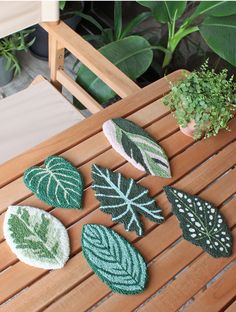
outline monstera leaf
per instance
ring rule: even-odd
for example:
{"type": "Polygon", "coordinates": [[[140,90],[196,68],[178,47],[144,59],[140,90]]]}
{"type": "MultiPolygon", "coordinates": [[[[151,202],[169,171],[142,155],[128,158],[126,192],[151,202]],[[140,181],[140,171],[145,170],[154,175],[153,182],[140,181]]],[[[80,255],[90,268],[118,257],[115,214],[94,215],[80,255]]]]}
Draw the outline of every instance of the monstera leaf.
{"type": "Polygon", "coordinates": [[[49,156],[45,162],[43,167],[34,166],[26,170],[24,174],[24,181],[27,187],[41,200],[52,206],[63,208],[81,208],[82,197],[83,191],[83,181],[81,175],[73,165],[61,157],[57,156],[49,156]]]}
{"type": "Polygon", "coordinates": [[[91,267],[101,280],[111,288],[113,292],[124,294],[134,294],[142,292],[144,290],[148,277],[146,263],[140,254],[129,242],[112,230],[101,225],[89,224],[83,226],[82,237],[82,247],[84,256],[91,267]]]}
{"type": "Polygon", "coordinates": [[[47,269],[58,269],[63,267],[69,256],[69,240],[67,232],[63,225],[54,217],[48,213],[40,209],[27,206],[10,206],[7,211],[5,216],[3,228],[6,240],[11,249],[22,262],[37,267],[47,269]]]}
{"type": "Polygon", "coordinates": [[[132,122],[125,119],[119,118],[106,121],[103,125],[103,131],[113,148],[135,167],[140,170],[148,173],[152,175],[159,176],[167,178],[171,177],[170,169],[168,159],[164,151],[151,136],[140,127],[136,125],[132,122]]]}
{"type": "Polygon", "coordinates": [[[96,192],[96,198],[100,201],[101,205],[100,209],[104,212],[112,215],[112,220],[116,222],[123,223],[127,231],[136,231],[137,235],[143,235],[143,228],[140,219],[140,213],[154,222],[161,223],[165,220],[161,214],[161,210],[156,205],[155,200],[151,198],[147,195],[148,191],[147,189],[135,183],[134,179],[125,179],[120,173],[116,173],[93,164],[92,172],[93,180],[94,178],[93,188],[96,192]]]}
{"type": "Polygon", "coordinates": [[[229,257],[232,252],[232,237],[224,220],[216,208],[210,203],[196,196],[193,196],[171,187],[166,186],[164,189],[168,198],[172,205],[174,213],[180,221],[180,225],[183,231],[183,237],[187,240],[198,246],[200,246],[207,252],[214,257],[229,257]]]}
{"type": "MultiPolygon", "coordinates": [[[[150,66],[153,58],[153,54],[152,49],[148,41],[140,36],[129,36],[129,37],[110,43],[99,49],[99,52],[103,55],[123,72],[131,79],[134,80],[141,76],[150,66]]],[[[100,79],[84,65],[81,65],[78,72],[77,76],[76,81],[90,93],[98,102],[103,103],[115,96],[115,92],[112,90],[100,79]]],[[[78,102],[74,101],[74,104],[78,106],[78,102]]]]}

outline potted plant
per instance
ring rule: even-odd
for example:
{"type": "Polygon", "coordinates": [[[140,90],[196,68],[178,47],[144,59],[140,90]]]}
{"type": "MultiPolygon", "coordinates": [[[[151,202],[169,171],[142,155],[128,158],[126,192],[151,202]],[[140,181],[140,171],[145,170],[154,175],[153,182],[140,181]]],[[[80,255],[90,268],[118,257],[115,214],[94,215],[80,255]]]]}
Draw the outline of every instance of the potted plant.
{"type": "Polygon", "coordinates": [[[34,37],[30,42],[27,37],[35,30],[24,30],[0,39],[0,86],[4,86],[12,80],[13,76],[19,74],[21,69],[16,54],[15,56],[16,51],[22,51],[22,50],[26,51],[30,45],[34,42],[34,37]]]}
{"type": "MultiPolygon", "coordinates": [[[[84,2],[82,1],[61,1],[59,2],[60,12],[60,19],[62,20],[75,31],[81,19],[81,17],[76,13],[82,11],[84,6],[84,2]]],[[[47,61],[48,59],[48,35],[46,31],[38,24],[34,26],[35,30],[34,34],[36,39],[33,44],[30,48],[30,50],[34,55],[36,57],[43,60],[47,61]]]]}
{"type": "Polygon", "coordinates": [[[207,62],[201,66],[199,71],[195,71],[189,74],[186,73],[185,79],[171,86],[171,92],[164,98],[163,103],[172,109],[182,132],[187,135],[197,139],[201,138],[203,136],[206,138],[217,134],[220,129],[224,128],[228,130],[228,122],[233,117],[233,113],[236,109],[236,84],[233,80],[233,76],[228,79],[228,71],[225,69],[218,73],[208,67],[208,62],[207,62]]]}

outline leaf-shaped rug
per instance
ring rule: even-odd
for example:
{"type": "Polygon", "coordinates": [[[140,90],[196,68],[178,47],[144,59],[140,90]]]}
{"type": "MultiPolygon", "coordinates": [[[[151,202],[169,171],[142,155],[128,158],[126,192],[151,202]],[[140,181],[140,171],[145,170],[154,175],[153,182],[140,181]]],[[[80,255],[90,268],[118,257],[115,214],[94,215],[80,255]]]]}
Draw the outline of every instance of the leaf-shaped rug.
{"type": "Polygon", "coordinates": [[[229,257],[232,252],[232,236],[223,218],[215,207],[210,203],[196,196],[191,195],[171,187],[168,186],[164,187],[168,200],[171,202],[174,214],[176,215],[180,223],[183,233],[183,237],[187,240],[200,247],[214,257],[229,257]]]}
{"type": "Polygon", "coordinates": [[[121,118],[117,118],[106,121],[103,125],[103,131],[106,137],[114,149],[135,167],[141,171],[145,171],[150,174],[154,176],[159,176],[167,178],[171,177],[169,162],[166,154],[162,147],[146,132],[140,127],[128,120],[121,118]]]}
{"type": "Polygon", "coordinates": [[[84,256],[90,266],[100,279],[110,287],[113,292],[124,294],[134,294],[142,292],[145,288],[148,277],[146,264],[143,258],[137,250],[125,239],[114,231],[101,225],[91,224],[83,225],[82,238],[82,247],[84,256]]]}
{"type": "Polygon", "coordinates": [[[35,267],[46,269],[57,269],[62,268],[68,259],[70,250],[69,245],[69,238],[66,230],[60,221],[50,214],[40,209],[27,206],[10,206],[6,213],[3,226],[4,236],[10,248],[22,262],[35,267]]]}
{"type": "Polygon", "coordinates": [[[43,167],[34,166],[26,170],[24,174],[24,182],[29,189],[41,200],[52,206],[62,208],[75,208],[79,209],[82,205],[82,201],[83,189],[84,185],[82,177],[75,167],[69,162],[63,158],[59,156],[49,156],[46,160],[43,167]]]}
{"type": "Polygon", "coordinates": [[[140,215],[143,215],[152,221],[161,224],[164,220],[160,210],[156,205],[156,201],[148,196],[148,189],[145,188],[139,185],[132,179],[127,179],[119,173],[113,172],[108,169],[100,167],[94,164],[92,168],[92,176],[94,181],[92,186],[96,193],[96,198],[100,201],[101,205],[100,209],[104,212],[112,215],[112,220],[119,223],[123,223],[126,230],[129,231],[135,231],[139,236],[143,235],[143,227],[140,219],[140,215]]]}

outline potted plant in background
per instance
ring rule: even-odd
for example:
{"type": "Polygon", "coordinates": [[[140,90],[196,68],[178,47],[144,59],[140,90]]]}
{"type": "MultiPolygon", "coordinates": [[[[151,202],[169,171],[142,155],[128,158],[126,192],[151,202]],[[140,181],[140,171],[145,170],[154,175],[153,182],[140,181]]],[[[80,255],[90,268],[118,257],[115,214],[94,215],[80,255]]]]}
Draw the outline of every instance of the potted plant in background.
{"type": "MultiPolygon", "coordinates": [[[[122,71],[130,78],[133,80],[137,79],[148,69],[152,62],[153,56],[153,49],[160,49],[165,51],[165,49],[158,46],[153,46],[144,38],[135,32],[135,28],[144,21],[151,15],[150,12],[143,12],[133,18],[124,28],[122,16],[122,4],[119,0],[114,3],[114,24],[113,28],[103,28],[101,24],[92,17],[82,13],[80,16],[90,22],[96,27],[97,27],[100,33],[95,35],[91,34],[84,36],[85,40],[92,41],[101,54],[102,54],[122,71]]],[[[81,64],[77,61],[74,68],[79,64],[79,68],[76,71],[76,82],[78,83],[86,90],[101,104],[105,107],[113,102],[116,95],[114,91],[112,90],[101,80],[85,66],[81,64]]],[[[84,106],[74,98],[74,105],[80,109],[84,109],[84,106]]]]}
{"type": "Polygon", "coordinates": [[[185,79],[171,86],[171,92],[164,98],[163,103],[172,109],[182,132],[187,135],[197,139],[201,138],[204,134],[204,138],[217,135],[220,129],[224,128],[228,130],[228,122],[233,117],[233,113],[236,109],[236,84],[233,80],[233,76],[228,79],[227,76],[228,73],[226,69],[217,74],[213,69],[208,69],[208,62],[204,63],[199,70],[186,75],[185,79]]]}
{"type": "Polygon", "coordinates": [[[34,37],[29,42],[28,37],[34,30],[30,30],[23,30],[14,34],[8,36],[4,38],[0,39],[0,86],[4,86],[12,80],[13,76],[19,74],[21,69],[19,62],[16,55],[16,51],[22,51],[22,50],[26,51],[34,42],[34,37]]]}
{"type": "MultiPolygon", "coordinates": [[[[82,11],[83,11],[84,3],[83,1],[61,1],[59,2],[60,12],[60,19],[62,20],[75,31],[81,19],[81,17],[76,13],[82,11]]],[[[38,24],[34,26],[35,30],[35,31],[34,35],[36,39],[30,49],[34,56],[40,59],[47,61],[48,59],[48,35],[46,31],[38,24]]]]}

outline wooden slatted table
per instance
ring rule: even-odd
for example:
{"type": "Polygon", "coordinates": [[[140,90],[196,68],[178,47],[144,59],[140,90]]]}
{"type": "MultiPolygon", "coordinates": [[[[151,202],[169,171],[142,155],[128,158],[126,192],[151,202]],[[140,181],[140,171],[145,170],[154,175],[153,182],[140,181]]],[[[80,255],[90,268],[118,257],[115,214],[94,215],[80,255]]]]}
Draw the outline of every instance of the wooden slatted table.
{"type": "MultiPolygon", "coordinates": [[[[235,263],[236,253],[236,244],[234,244],[234,254],[229,258],[214,259],[197,247],[181,238],[181,231],[176,217],[172,215],[170,206],[162,190],[163,186],[169,184],[213,202],[221,211],[232,230],[233,236],[236,237],[236,196],[236,167],[236,118],[231,121],[231,132],[223,131],[216,137],[196,142],[182,134],[169,110],[161,103],[163,95],[169,91],[168,81],[164,78],[121,101],[8,162],[0,167],[0,240],[0,273],[0,311],[11,312],[51,311],[62,312],[79,312],[91,309],[102,312],[121,311],[150,311],[167,312],[176,311],[181,308],[185,311],[236,311],[234,300],[236,295],[236,267],[235,263]],[[61,220],[68,229],[71,242],[71,258],[62,270],[48,271],[28,266],[18,260],[8,247],[3,237],[2,226],[5,211],[10,204],[32,205],[48,211],[61,220]],[[82,226],[87,223],[98,223],[111,227],[124,236],[138,248],[149,264],[150,281],[148,287],[142,294],[131,296],[112,294],[107,286],[100,281],[93,273],[82,255],[80,242],[82,226]],[[132,233],[125,231],[122,225],[113,224],[110,217],[98,210],[99,204],[91,187],[91,166],[94,163],[110,168],[135,179],[142,185],[149,188],[151,194],[163,209],[166,220],[161,226],[145,219],[144,223],[146,235],[141,238],[132,233]],[[46,157],[55,154],[61,155],[77,166],[85,178],[86,189],[84,195],[83,210],[66,210],[50,207],[37,199],[24,185],[22,178],[23,171],[30,166],[42,163],[46,157]],[[112,149],[101,131],[102,123],[109,118],[122,116],[130,119],[143,127],[160,142],[169,156],[173,175],[171,179],[147,176],[130,165],[112,149]]],[[[169,80],[175,81],[181,77],[181,72],[177,71],[168,76],[169,80]]]]}

